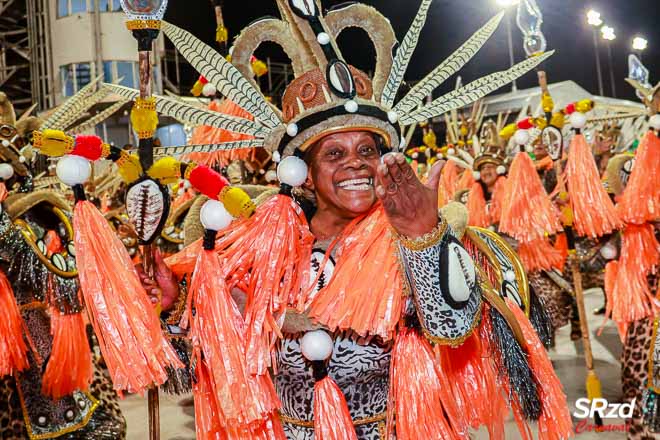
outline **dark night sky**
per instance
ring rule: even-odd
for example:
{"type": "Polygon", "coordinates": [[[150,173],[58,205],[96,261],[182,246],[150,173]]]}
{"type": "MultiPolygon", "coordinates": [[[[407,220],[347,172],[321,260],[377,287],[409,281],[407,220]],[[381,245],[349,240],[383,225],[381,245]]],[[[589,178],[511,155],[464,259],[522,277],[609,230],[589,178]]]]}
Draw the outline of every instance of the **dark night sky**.
{"type": "MultiPolygon", "coordinates": [[[[586,25],[585,13],[590,7],[598,10],[605,23],[615,28],[617,39],[611,43],[617,97],[637,100],[631,87],[624,82],[627,71],[627,56],[630,52],[633,35],[642,34],[650,43],[643,55],[643,62],[650,70],[652,84],[660,80],[660,28],[657,24],[660,14],[657,0],[536,0],[544,15],[543,31],[548,42],[548,49],[555,49],[556,53],[549,61],[546,69],[550,83],[572,79],[591,92],[597,93],[596,67],[591,28],[586,25]]],[[[435,0],[431,6],[426,25],[406,76],[407,80],[419,79],[446,57],[499,10],[493,0],[435,0]]],[[[165,19],[192,32],[209,44],[214,44],[215,19],[210,1],[198,0],[170,0],[165,19]]],[[[460,72],[465,83],[491,72],[506,69],[509,64],[504,21],[485,46],[460,72]]],[[[255,19],[268,15],[279,16],[274,0],[224,0],[223,17],[232,38],[245,26],[255,19]]],[[[364,0],[363,3],[372,5],[390,19],[399,40],[404,36],[416,12],[421,0],[364,0]]],[[[346,30],[340,37],[339,42],[342,52],[349,63],[368,71],[373,69],[373,50],[367,36],[358,31],[346,30]]],[[[605,95],[611,96],[608,58],[604,40],[599,40],[605,95]]],[[[508,12],[513,28],[514,50],[516,62],[524,59],[521,33],[515,25],[515,10],[508,12]]],[[[281,58],[284,53],[268,45],[258,51],[257,55],[262,58],[268,55],[281,58]]],[[[520,88],[535,86],[535,75],[528,75],[518,82],[520,88]]],[[[323,0],[324,7],[329,7],[345,1],[323,0]]],[[[448,80],[445,89],[453,87],[453,78],[448,80]]]]}

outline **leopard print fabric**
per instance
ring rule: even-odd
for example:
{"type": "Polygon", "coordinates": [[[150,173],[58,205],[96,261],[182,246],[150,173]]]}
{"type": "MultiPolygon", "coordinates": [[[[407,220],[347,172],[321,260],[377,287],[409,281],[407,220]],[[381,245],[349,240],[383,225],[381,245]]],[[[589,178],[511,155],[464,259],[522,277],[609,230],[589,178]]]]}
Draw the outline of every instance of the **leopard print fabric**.
{"type": "Polygon", "coordinates": [[[621,360],[622,364],[622,379],[624,399],[627,404],[635,398],[635,406],[632,418],[629,423],[628,440],[643,440],[660,439],[660,434],[653,434],[643,425],[641,408],[642,396],[648,377],[648,357],[652,340],[653,320],[643,319],[632,323],[628,329],[621,360]]]}
{"type": "MultiPolygon", "coordinates": [[[[123,440],[126,436],[126,423],[119,406],[117,396],[111,385],[110,379],[104,367],[97,361],[94,367],[94,377],[88,392],[100,403],[86,426],[76,431],[64,434],[55,438],[66,440],[123,440]]],[[[16,381],[10,376],[0,378],[0,437],[4,440],[23,440],[29,438],[16,381]]]]}
{"type": "Polygon", "coordinates": [[[554,331],[568,324],[572,313],[571,301],[571,297],[553,281],[542,271],[536,271],[528,274],[528,280],[535,293],[541,300],[550,319],[554,331]]]}

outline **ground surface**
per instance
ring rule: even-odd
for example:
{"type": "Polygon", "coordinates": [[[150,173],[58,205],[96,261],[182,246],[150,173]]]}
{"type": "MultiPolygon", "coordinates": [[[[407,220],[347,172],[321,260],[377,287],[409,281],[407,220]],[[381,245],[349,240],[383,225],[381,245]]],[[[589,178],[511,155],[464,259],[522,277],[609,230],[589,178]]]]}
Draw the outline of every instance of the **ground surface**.
{"type": "MultiPolygon", "coordinates": [[[[550,353],[557,372],[565,388],[572,414],[575,409],[574,404],[577,399],[586,395],[584,382],[585,372],[583,352],[581,342],[574,343],[569,339],[570,327],[561,328],[557,336],[557,347],[550,353]]],[[[595,335],[592,339],[596,370],[603,387],[603,396],[611,402],[617,402],[621,397],[619,356],[621,351],[621,345],[615,328],[612,323],[608,323],[600,336],[595,335]]],[[[172,397],[161,393],[161,440],[195,440],[194,423],[194,412],[190,397],[172,397]]],[[[122,408],[127,419],[129,440],[148,440],[147,408],[146,400],[136,396],[132,396],[122,401],[122,408]]],[[[592,336],[602,324],[603,316],[594,316],[591,311],[602,303],[602,293],[598,290],[587,291],[586,306],[592,336]]],[[[624,439],[625,435],[619,432],[582,432],[575,437],[581,440],[605,440],[624,439]]],[[[520,436],[514,423],[510,421],[507,425],[506,439],[518,439],[520,436]]],[[[488,434],[482,430],[474,435],[475,440],[488,440],[488,434]]],[[[622,420],[608,419],[605,424],[621,424],[622,420]]]]}

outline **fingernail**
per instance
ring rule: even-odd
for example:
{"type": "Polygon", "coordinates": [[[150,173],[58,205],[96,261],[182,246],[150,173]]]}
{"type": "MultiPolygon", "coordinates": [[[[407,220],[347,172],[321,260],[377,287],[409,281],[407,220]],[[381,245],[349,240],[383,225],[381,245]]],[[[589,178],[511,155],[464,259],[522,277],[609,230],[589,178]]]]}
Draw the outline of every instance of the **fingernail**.
{"type": "Polygon", "coordinates": [[[401,154],[397,154],[395,158],[398,163],[404,163],[405,161],[405,157],[401,154]]]}
{"type": "Polygon", "coordinates": [[[388,171],[388,169],[386,165],[381,164],[381,165],[378,166],[378,171],[381,173],[385,175],[387,175],[388,171]]]}
{"type": "Polygon", "coordinates": [[[377,195],[381,197],[385,195],[385,190],[382,186],[378,186],[377,185],[376,190],[377,195]]]}

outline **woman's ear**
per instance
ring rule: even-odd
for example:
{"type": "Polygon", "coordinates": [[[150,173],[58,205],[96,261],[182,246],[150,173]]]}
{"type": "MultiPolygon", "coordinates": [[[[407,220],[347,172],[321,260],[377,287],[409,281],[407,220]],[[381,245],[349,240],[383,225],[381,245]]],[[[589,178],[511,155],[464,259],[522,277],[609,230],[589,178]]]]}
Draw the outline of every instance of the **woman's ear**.
{"type": "Polygon", "coordinates": [[[307,177],[305,181],[302,186],[303,189],[313,192],[315,191],[315,186],[313,182],[311,169],[308,169],[308,172],[307,177]]]}

